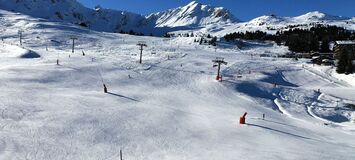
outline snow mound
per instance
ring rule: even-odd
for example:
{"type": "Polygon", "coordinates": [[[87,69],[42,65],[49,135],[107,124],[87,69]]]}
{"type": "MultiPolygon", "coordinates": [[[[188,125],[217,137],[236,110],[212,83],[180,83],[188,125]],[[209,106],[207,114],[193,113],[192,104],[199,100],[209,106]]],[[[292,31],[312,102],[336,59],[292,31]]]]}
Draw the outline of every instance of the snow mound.
{"type": "Polygon", "coordinates": [[[14,58],[40,58],[41,56],[41,55],[33,51],[16,46],[15,45],[3,44],[1,48],[0,49],[0,55],[1,57],[14,58]]]}
{"type": "Polygon", "coordinates": [[[35,58],[39,58],[42,56],[37,53],[33,51],[29,50],[28,51],[21,55],[20,58],[24,58],[28,59],[35,58]]]}

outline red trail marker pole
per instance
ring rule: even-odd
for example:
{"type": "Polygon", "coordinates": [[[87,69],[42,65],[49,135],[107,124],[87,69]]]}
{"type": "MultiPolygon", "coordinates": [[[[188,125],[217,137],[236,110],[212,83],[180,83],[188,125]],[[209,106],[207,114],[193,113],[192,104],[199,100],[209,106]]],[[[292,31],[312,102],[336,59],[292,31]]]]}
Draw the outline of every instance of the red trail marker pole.
{"type": "Polygon", "coordinates": [[[242,117],[240,117],[240,124],[245,124],[245,120],[247,113],[246,111],[242,117]]]}

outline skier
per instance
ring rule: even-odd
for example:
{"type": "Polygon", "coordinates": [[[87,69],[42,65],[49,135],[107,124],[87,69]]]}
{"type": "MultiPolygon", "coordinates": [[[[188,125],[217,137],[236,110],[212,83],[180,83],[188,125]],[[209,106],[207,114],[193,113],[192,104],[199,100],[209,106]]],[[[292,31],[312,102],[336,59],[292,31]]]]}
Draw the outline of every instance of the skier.
{"type": "Polygon", "coordinates": [[[263,119],[264,121],[265,119],[265,114],[262,115],[263,119]]]}
{"type": "Polygon", "coordinates": [[[105,84],[103,84],[104,88],[104,93],[108,93],[108,92],[107,88],[105,84]]]}

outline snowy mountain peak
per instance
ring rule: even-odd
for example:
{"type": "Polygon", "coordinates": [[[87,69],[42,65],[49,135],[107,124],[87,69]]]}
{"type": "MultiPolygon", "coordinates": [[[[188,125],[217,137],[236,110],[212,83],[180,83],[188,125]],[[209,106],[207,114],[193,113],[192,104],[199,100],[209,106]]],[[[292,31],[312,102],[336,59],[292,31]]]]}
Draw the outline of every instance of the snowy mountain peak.
{"type": "Polygon", "coordinates": [[[85,7],[76,0],[0,0],[0,9],[1,9],[23,13],[31,16],[36,17],[58,21],[71,22],[69,23],[79,24],[94,30],[111,32],[126,31],[133,30],[139,32],[143,32],[147,34],[151,33],[155,33],[155,35],[163,34],[165,32],[170,31],[177,27],[182,28],[186,28],[203,27],[209,24],[223,24],[237,22],[238,20],[227,10],[222,7],[216,7],[201,4],[196,1],[191,2],[185,6],[180,7],[161,12],[155,13],[148,16],[143,16],[138,14],[101,8],[101,6],[97,6],[93,9],[85,7]]]}
{"type": "Polygon", "coordinates": [[[307,18],[322,18],[326,17],[326,14],[318,11],[312,11],[314,12],[309,12],[303,15],[300,15],[307,18]]]}
{"type": "Polygon", "coordinates": [[[188,6],[192,6],[198,4],[200,4],[196,1],[192,1],[188,4],[186,5],[188,6]]]}
{"type": "Polygon", "coordinates": [[[76,0],[0,0],[0,9],[18,12],[26,14],[31,16],[36,17],[57,21],[61,21],[66,22],[77,24],[95,30],[101,31],[116,32],[120,30],[127,30],[135,27],[139,25],[136,25],[145,17],[138,14],[113,10],[105,9],[98,7],[95,9],[86,8],[76,0]]]}
{"type": "Polygon", "coordinates": [[[295,19],[306,20],[316,20],[314,21],[319,20],[342,20],[349,19],[345,17],[335,16],[331,15],[317,11],[313,11],[297,17],[295,17],[295,19]]]}
{"type": "Polygon", "coordinates": [[[284,18],[283,17],[279,17],[275,15],[263,15],[265,16],[261,16],[251,20],[249,23],[251,25],[255,25],[260,26],[264,25],[275,24],[280,22],[284,20],[284,18]]]}
{"type": "Polygon", "coordinates": [[[194,0],[185,6],[179,7],[175,9],[170,9],[166,11],[153,14],[149,15],[147,19],[156,19],[156,23],[157,27],[172,27],[191,26],[193,27],[198,26],[202,26],[210,24],[229,23],[238,22],[239,20],[234,17],[229,10],[225,9],[222,7],[216,7],[208,5],[204,5],[199,3],[194,0]]]}
{"type": "Polygon", "coordinates": [[[194,8],[198,6],[203,5],[201,4],[196,1],[191,1],[190,3],[185,6],[182,7],[190,8],[194,8]]]}

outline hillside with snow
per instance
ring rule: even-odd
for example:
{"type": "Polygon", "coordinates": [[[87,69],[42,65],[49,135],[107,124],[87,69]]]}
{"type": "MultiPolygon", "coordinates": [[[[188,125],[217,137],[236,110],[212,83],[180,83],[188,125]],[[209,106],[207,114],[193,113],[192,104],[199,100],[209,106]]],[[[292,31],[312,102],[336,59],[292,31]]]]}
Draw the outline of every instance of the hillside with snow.
{"type": "Polygon", "coordinates": [[[168,32],[184,33],[189,32],[195,32],[198,34],[206,34],[210,33],[220,37],[230,33],[237,32],[254,31],[258,30],[273,34],[281,30],[287,30],[294,27],[301,28],[309,28],[318,24],[332,25],[342,27],[351,30],[355,30],[355,22],[354,17],[350,18],[330,15],[316,11],[307,13],[296,17],[280,17],[276,15],[261,16],[251,20],[243,22],[234,16],[228,9],[221,7],[215,7],[210,5],[206,5],[193,1],[187,5],[147,15],[142,15],[129,12],[107,9],[98,6],[94,9],[87,8],[75,0],[8,0],[0,0],[0,9],[17,12],[53,21],[66,22],[83,26],[96,31],[114,32],[118,32],[122,31],[127,32],[131,30],[143,33],[147,35],[154,34],[152,35],[160,36],[168,32]]]}
{"type": "Polygon", "coordinates": [[[235,23],[231,24],[223,25],[214,25],[214,24],[206,26],[205,28],[188,31],[190,32],[203,33],[201,34],[211,33],[216,36],[223,36],[230,33],[239,32],[244,32],[248,31],[251,32],[259,30],[260,31],[266,32],[270,34],[274,34],[278,31],[283,31],[295,28],[307,29],[317,25],[328,25],[342,27],[348,30],[355,31],[355,23],[354,18],[335,16],[323,13],[316,11],[310,12],[299,16],[293,17],[282,17],[275,15],[271,15],[258,17],[246,22],[235,23]]]}
{"type": "Polygon", "coordinates": [[[146,34],[154,33],[156,35],[161,35],[169,31],[184,29],[190,29],[196,27],[202,27],[208,24],[217,24],[232,23],[237,21],[229,11],[221,7],[215,7],[207,5],[203,5],[194,1],[182,7],[148,15],[146,16],[124,11],[119,11],[107,9],[98,6],[96,9],[90,9],[85,7],[75,0],[20,0],[22,1],[14,0],[0,0],[0,9],[5,9],[5,10],[18,12],[33,16],[50,20],[66,22],[84,26],[97,31],[116,32],[133,30],[137,32],[142,32],[146,34]]]}
{"type": "Polygon", "coordinates": [[[354,79],[337,76],[334,68],[323,66],[314,67],[306,60],[295,61],[291,59],[275,57],[289,52],[287,48],[270,43],[244,42],[247,47],[239,49],[229,44],[221,44],[216,48],[195,43],[193,37],[184,37],[164,38],[126,35],[93,31],[71,24],[46,20],[23,14],[0,10],[0,28],[2,41],[0,43],[0,160],[71,160],[75,159],[96,160],[100,159],[111,160],[119,159],[121,149],[124,159],[169,160],[180,160],[221,159],[230,160],[243,158],[253,160],[265,159],[286,160],[305,159],[309,160],[330,159],[334,160],[355,159],[355,111],[348,107],[355,103],[354,79]],[[222,66],[223,82],[216,81],[216,69],[211,61],[217,57],[223,57],[228,64],[222,66]],[[143,64],[138,63],[140,53],[137,43],[144,41],[147,45],[143,51],[143,64]],[[248,111],[245,125],[239,124],[239,117],[248,111]],[[18,29],[23,29],[23,46],[19,45],[18,29]],[[69,38],[76,35],[75,53],[71,52],[72,42],[69,38]],[[103,84],[107,85],[108,93],[104,93],[103,84]],[[270,57],[260,57],[266,54],[270,57]]]}
{"type": "Polygon", "coordinates": [[[239,20],[234,17],[230,12],[222,7],[213,7],[208,5],[204,5],[196,2],[197,1],[193,1],[186,6],[157,13],[152,14],[146,17],[151,20],[156,21],[156,27],[177,27],[186,26],[195,27],[204,26],[210,24],[217,24],[221,25],[221,24],[238,22],[239,20]]]}
{"type": "Polygon", "coordinates": [[[131,28],[136,28],[141,21],[144,20],[144,17],[138,14],[122,11],[118,11],[100,8],[95,9],[90,9],[85,7],[75,0],[20,0],[22,1],[14,0],[0,0],[0,9],[3,9],[22,13],[36,17],[57,21],[67,22],[80,25],[80,24],[86,26],[91,29],[99,31],[116,32],[123,30],[128,30],[131,28]]]}

